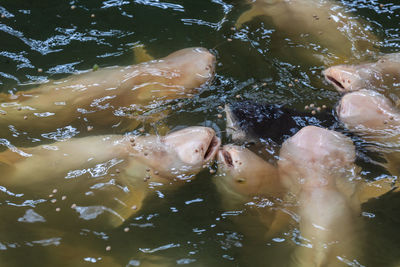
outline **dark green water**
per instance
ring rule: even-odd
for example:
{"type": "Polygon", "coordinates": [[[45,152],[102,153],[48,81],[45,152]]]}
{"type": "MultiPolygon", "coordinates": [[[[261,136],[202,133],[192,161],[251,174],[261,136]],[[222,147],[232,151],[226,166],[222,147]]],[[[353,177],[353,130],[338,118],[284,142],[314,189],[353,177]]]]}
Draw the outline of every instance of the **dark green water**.
{"type": "MultiPolygon", "coordinates": [[[[261,99],[273,103],[282,103],[299,109],[311,103],[333,106],[340,97],[322,78],[323,66],[284,57],[268,42],[274,27],[257,19],[241,30],[232,29],[236,19],[247,7],[244,1],[200,0],[120,0],[54,1],[0,0],[0,74],[0,92],[11,93],[32,88],[29,84],[51,79],[58,79],[80,70],[91,69],[95,63],[101,67],[132,64],[134,58],[132,48],[137,43],[144,44],[152,56],[158,58],[185,47],[202,46],[211,50],[217,58],[216,78],[210,86],[193,98],[180,101],[183,105],[172,104],[173,112],[164,120],[171,128],[195,125],[212,126],[226,143],[224,118],[218,118],[219,107],[239,94],[245,99],[261,99]]],[[[289,260],[289,254],[295,245],[296,227],[273,240],[261,241],[245,235],[232,221],[222,208],[210,174],[205,170],[194,180],[173,194],[154,194],[143,210],[117,229],[104,229],[96,224],[96,220],[84,221],[78,218],[78,214],[69,211],[66,203],[56,215],[48,203],[37,203],[34,195],[14,195],[22,192],[8,192],[6,188],[0,186],[0,266],[112,266],[105,263],[105,258],[112,258],[117,266],[151,266],[147,258],[161,257],[153,266],[284,266],[289,260]],[[31,208],[46,218],[46,222],[29,223],[18,221],[31,208]],[[124,232],[124,227],[130,227],[130,232],[124,232]],[[111,251],[106,251],[106,246],[111,246],[111,251]]],[[[352,266],[395,266],[400,263],[400,197],[395,195],[372,201],[363,206],[366,241],[362,246],[365,256],[352,266]]],[[[379,48],[383,52],[400,52],[400,5],[394,1],[349,1],[341,1],[354,15],[369,21],[373,32],[382,40],[379,48]]],[[[30,139],[23,134],[9,141],[14,145],[36,145],[48,143],[48,139],[30,139]]],[[[365,164],[365,175],[372,179],[382,175],[381,169],[365,164]]]]}

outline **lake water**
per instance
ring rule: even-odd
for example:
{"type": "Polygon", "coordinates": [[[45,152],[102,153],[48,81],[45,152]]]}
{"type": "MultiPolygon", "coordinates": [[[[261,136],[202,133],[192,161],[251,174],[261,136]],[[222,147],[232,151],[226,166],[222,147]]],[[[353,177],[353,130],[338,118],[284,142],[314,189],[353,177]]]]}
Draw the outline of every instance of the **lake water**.
{"type": "MultiPolygon", "coordinates": [[[[193,98],[171,102],[173,112],[163,121],[172,129],[195,125],[203,125],[213,127],[226,144],[225,119],[218,117],[219,107],[239,96],[243,98],[283,104],[301,110],[308,104],[334,106],[340,97],[323,79],[321,72],[324,68],[322,64],[316,65],[299,58],[284,56],[282,52],[290,48],[290,41],[278,49],[269,42],[275,28],[259,18],[240,29],[233,28],[239,15],[248,8],[245,1],[237,0],[91,0],[51,1],[1,0],[0,5],[0,92],[12,94],[49,79],[60,79],[80,70],[92,69],[95,64],[101,67],[131,65],[134,59],[132,47],[142,43],[153,57],[158,58],[185,47],[200,46],[210,49],[217,57],[216,77],[213,82],[193,98]]],[[[298,229],[296,225],[271,240],[261,240],[242,231],[231,218],[246,215],[246,207],[243,213],[228,211],[223,208],[213,182],[214,177],[206,170],[173,193],[155,191],[149,198],[144,208],[117,229],[104,228],[97,220],[84,220],[70,208],[72,203],[68,198],[62,203],[60,192],[55,194],[57,205],[38,196],[52,192],[11,192],[0,183],[0,266],[174,266],[178,265],[199,266],[285,266],[290,260],[290,253],[298,244],[298,229]]],[[[346,265],[353,266],[400,266],[400,196],[388,195],[363,205],[362,220],[365,224],[365,242],[360,244],[365,256],[346,265]]],[[[400,5],[394,0],[367,1],[363,0],[343,0],[346,11],[368,22],[373,32],[382,40],[379,44],[380,51],[387,53],[400,51],[400,5]]],[[[52,143],[51,137],[40,131],[41,138],[34,139],[22,133],[9,140],[15,146],[33,146],[52,143]]],[[[370,180],[387,174],[381,168],[362,161],[364,175],[370,180]]],[[[88,134],[82,131],[74,137],[88,134]]],[[[109,129],[108,133],[114,133],[115,129],[109,129]]]]}

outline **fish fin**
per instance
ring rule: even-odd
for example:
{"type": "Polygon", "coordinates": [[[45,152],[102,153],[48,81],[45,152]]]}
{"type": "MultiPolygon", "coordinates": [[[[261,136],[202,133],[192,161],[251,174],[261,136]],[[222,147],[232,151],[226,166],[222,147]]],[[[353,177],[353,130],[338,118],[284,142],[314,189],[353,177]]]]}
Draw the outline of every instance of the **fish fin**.
{"type": "Polygon", "coordinates": [[[387,154],[384,157],[387,162],[388,163],[383,164],[384,167],[388,170],[391,175],[395,176],[400,177],[400,166],[398,163],[400,159],[400,153],[396,152],[391,153],[387,154]]]}
{"type": "Polygon", "coordinates": [[[375,181],[363,183],[357,193],[358,198],[361,204],[366,202],[370,199],[379,197],[391,191],[396,192],[400,192],[399,187],[394,186],[395,179],[393,178],[386,178],[375,181]]]}
{"type": "Polygon", "coordinates": [[[275,215],[269,228],[266,234],[266,238],[269,239],[270,239],[279,234],[288,226],[291,219],[290,215],[279,209],[277,209],[275,213],[275,215]]]}
{"type": "Polygon", "coordinates": [[[139,122],[138,120],[133,118],[128,118],[130,119],[126,119],[127,121],[122,123],[121,127],[119,131],[119,132],[123,133],[132,131],[136,129],[140,124],[140,120],[139,122]]]}
{"type": "Polygon", "coordinates": [[[164,110],[157,113],[148,115],[133,115],[122,124],[120,130],[123,133],[132,131],[138,128],[139,126],[147,128],[146,126],[150,124],[152,126],[150,129],[149,133],[152,134],[157,134],[164,135],[168,133],[169,129],[167,125],[160,120],[162,120],[168,115],[169,111],[168,110],[164,110]]]}
{"type": "Polygon", "coordinates": [[[110,216],[109,222],[112,228],[116,228],[123,224],[124,222],[136,213],[142,208],[144,200],[147,194],[146,188],[138,187],[126,186],[127,189],[123,196],[119,198],[114,198],[115,202],[115,206],[112,209],[115,216],[110,216]]]}
{"type": "Polygon", "coordinates": [[[170,130],[170,129],[166,123],[161,119],[157,121],[151,122],[151,128],[149,132],[150,134],[162,136],[166,135],[170,130]]]}
{"type": "Polygon", "coordinates": [[[0,171],[2,175],[0,176],[5,176],[3,175],[8,174],[14,170],[15,170],[15,168],[11,162],[6,158],[5,158],[0,155],[0,171]]]}
{"type": "Polygon", "coordinates": [[[134,56],[134,60],[135,64],[137,64],[154,60],[154,57],[150,56],[144,45],[140,44],[133,48],[134,56]]]}
{"type": "Polygon", "coordinates": [[[10,97],[9,99],[10,95],[5,93],[0,93],[0,103],[3,102],[9,101],[10,97]]]}
{"type": "Polygon", "coordinates": [[[0,166],[12,166],[15,160],[14,159],[10,157],[12,155],[8,149],[7,151],[0,153],[0,166]]]}
{"type": "Polygon", "coordinates": [[[2,176],[16,170],[16,165],[19,161],[24,159],[25,158],[15,152],[10,150],[6,150],[6,151],[0,153],[0,172],[2,176]]]}
{"type": "Polygon", "coordinates": [[[250,10],[248,10],[242,13],[237,20],[235,24],[236,29],[240,29],[244,23],[245,23],[252,20],[253,19],[258,16],[265,15],[265,13],[262,8],[258,7],[260,6],[253,5],[250,10]]]}

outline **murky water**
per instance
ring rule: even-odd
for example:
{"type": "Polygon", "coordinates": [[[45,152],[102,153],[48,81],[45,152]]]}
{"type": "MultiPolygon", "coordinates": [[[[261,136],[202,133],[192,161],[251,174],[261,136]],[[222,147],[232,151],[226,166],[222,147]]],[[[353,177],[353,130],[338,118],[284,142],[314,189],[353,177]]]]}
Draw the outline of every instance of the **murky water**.
{"type": "MultiPolygon", "coordinates": [[[[266,102],[283,104],[299,109],[310,103],[333,106],[340,97],[322,78],[323,64],[315,65],[302,58],[281,53],[292,49],[291,42],[271,45],[270,39],[274,32],[273,26],[257,18],[240,29],[232,28],[238,16],[248,8],[244,1],[200,0],[124,0],[51,1],[1,0],[0,5],[0,92],[11,94],[31,88],[38,83],[65,77],[77,71],[91,69],[96,64],[101,67],[132,64],[134,60],[132,47],[140,43],[145,45],[151,55],[158,58],[185,47],[202,46],[211,50],[217,57],[216,77],[213,82],[193,98],[170,102],[172,113],[163,120],[171,129],[194,125],[203,125],[213,127],[226,143],[224,118],[217,117],[221,110],[217,107],[235,99],[238,94],[244,99],[261,99],[266,102]]],[[[271,240],[261,240],[245,233],[231,220],[235,216],[245,216],[248,211],[238,212],[226,211],[220,204],[220,198],[212,181],[216,178],[204,170],[196,179],[173,192],[154,191],[149,197],[144,208],[116,229],[107,228],[98,220],[83,216],[72,208],[74,193],[65,193],[59,184],[51,184],[43,189],[11,191],[0,183],[0,266],[173,266],[178,265],[201,266],[285,266],[289,261],[289,254],[298,243],[298,229],[295,225],[288,231],[271,240]],[[55,194],[48,188],[59,188],[55,194]],[[52,194],[54,198],[42,196],[52,194]],[[57,198],[56,204],[50,201],[57,198]]],[[[363,219],[365,223],[365,242],[360,245],[365,252],[364,257],[347,265],[356,266],[395,266],[400,263],[400,231],[399,195],[389,195],[363,205],[363,219]]],[[[380,38],[379,49],[383,52],[400,52],[400,6],[395,0],[365,1],[342,1],[346,11],[369,22],[372,31],[380,38]]],[[[54,134],[42,132],[25,134],[17,132],[8,141],[15,146],[35,146],[54,142],[54,134]]],[[[364,174],[372,179],[385,174],[382,169],[364,162],[364,174]]],[[[65,132],[62,138],[78,137],[88,135],[86,128],[80,127],[65,132]]],[[[109,128],[100,133],[120,133],[116,128],[109,128]]],[[[100,178],[106,181],[112,174],[105,172],[100,178]]],[[[254,221],[254,232],[260,226],[254,221]]],[[[2,139],[1,145],[5,148],[6,141],[2,139]]],[[[151,131],[152,126],[147,125],[146,130],[151,131]]],[[[95,129],[90,134],[100,134],[95,129]]]]}

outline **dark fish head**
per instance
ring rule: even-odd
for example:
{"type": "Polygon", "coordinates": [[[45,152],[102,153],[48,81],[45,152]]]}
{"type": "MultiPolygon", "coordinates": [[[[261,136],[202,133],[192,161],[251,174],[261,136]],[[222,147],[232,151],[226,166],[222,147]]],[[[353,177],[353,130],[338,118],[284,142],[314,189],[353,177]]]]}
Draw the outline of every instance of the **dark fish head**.
{"type": "Polygon", "coordinates": [[[242,101],[225,105],[225,109],[227,120],[227,132],[235,142],[256,142],[260,140],[260,138],[267,140],[271,140],[280,144],[284,135],[288,134],[286,121],[288,120],[286,112],[280,105],[268,104],[262,104],[250,101],[242,101]]]}
{"type": "Polygon", "coordinates": [[[238,142],[246,142],[253,141],[253,137],[247,130],[248,127],[244,127],[243,122],[242,124],[234,111],[238,111],[235,109],[233,110],[231,105],[227,104],[225,105],[226,121],[226,132],[228,136],[230,136],[233,141],[238,142]]]}
{"type": "Polygon", "coordinates": [[[330,111],[323,111],[313,115],[311,112],[303,112],[288,108],[283,107],[280,105],[274,104],[258,103],[250,101],[242,101],[228,104],[225,107],[227,122],[227,134],[236,142],[256,142],[262,139],[268,142],[272,141],[277,144],[280,144],[289,137],[294,135],[297,131],[306,126],[313,125],[322,127],[331,128],[336,124],[336,120],[330,111]]]}

